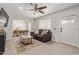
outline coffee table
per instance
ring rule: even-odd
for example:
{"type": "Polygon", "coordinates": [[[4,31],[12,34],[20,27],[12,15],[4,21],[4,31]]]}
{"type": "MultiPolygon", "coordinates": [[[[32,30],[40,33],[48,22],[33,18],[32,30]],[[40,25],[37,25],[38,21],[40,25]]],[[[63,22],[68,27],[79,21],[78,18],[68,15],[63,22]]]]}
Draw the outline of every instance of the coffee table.
{"type": "Polygon", "coordinates": [[[20,36],[21,40],[21,44],[22,43],[25,45],[33,43],[32,42],[33,37],[29,35],[22,35],[20,36]]]}

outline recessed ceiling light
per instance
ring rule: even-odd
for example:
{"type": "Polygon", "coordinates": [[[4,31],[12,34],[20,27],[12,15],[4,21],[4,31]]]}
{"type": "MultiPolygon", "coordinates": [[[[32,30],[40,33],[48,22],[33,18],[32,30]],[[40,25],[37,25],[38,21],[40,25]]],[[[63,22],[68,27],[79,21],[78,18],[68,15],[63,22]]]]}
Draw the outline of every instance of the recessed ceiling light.
{"type": "Polygon", "coordinates": [[[22,8],[24,7],[19,7],[20,10],[24,9],[22,8]]]}

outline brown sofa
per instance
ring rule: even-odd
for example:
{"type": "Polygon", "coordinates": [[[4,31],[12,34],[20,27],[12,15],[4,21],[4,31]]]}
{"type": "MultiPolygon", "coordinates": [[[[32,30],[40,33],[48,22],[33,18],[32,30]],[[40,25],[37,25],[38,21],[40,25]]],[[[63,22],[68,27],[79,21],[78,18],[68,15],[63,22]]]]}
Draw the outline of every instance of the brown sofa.
{"type": "Polygon", "coordinates": [[[49,29],[47,33],[48,34],[41,35],[42,32],[48,29],[39,29],[38,28],[39,32],[40,33],[36,34],[33,32],[31,32],[31,36],[33,36],[33,38],[40,41],[45,43],[46,42],[50,41],[51,39],[52,33],[49,29]]]}

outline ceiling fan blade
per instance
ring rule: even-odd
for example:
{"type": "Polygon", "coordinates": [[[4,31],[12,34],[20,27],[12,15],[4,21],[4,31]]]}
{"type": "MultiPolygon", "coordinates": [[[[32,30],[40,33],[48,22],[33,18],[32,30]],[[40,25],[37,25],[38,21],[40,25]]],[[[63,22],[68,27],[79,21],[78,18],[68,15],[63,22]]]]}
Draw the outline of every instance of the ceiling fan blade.
{"type": "Polygon", "coordinates": [[[36,2],[34,8],[37,8],[37,5],[36,2]]]}
{"type": "Polygon", "coordinates": [[[40,10],[38,11],[43,14],[44,14],[44,12],[40,10]]]}
{"type": "Polygon", "coordinates": [[[33,3],[30,3],[30,4],[34,9],[34,7],[33,3]]]}
{"type": "Polygon", "coordinates": [[[30,3],[31,6],[35,9],[37,9],[37,4],[35,3],[30,3]]]}
{"type": "Polygon", "coordinates": [[[48,7],[46,6],[42,6],[44,7],[40,7],[37,9],[44,9],[48,7]]]}
{"type": "Polygon", "coordinates": [[[34,9],[25,9],[25,11],[34,11],[34,9]]]}

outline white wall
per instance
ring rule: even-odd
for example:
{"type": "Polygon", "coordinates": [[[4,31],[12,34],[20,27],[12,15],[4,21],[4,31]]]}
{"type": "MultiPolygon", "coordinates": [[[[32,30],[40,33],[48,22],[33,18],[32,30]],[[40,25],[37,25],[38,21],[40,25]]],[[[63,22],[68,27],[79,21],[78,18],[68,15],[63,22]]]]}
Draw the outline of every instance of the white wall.
{"type": "Polygon", "coordinates": [[[12,20],[10,16],[9,18],[8,25],[9,26],[5,27],[6,31],[6,40],[11,40],[12,38],[12,20]]]}
{"type": "Polygon", "coordinates": [[[60,39],[59,34],[59,20],[64,17],[74,15],[76,15],[75,26],[75,32],[74,36],[75,34],[75,38],[77,41],[79,46],[79,36],[78,38],[79,32],[79,19],[78,21],[79,17],[79,6],[77,6],[75,7],[69,8],[56,13],[42,17],[42,18],[37,19],[36,24],[36,28],[38,28],[39,27],[38,22],[41,20],[49,19],[49,17],[52,21],[51,22],[52,26],[51,30],[53,35],[51,36],[53,37],[52,40],[54,40],[58,42],[60,41],[59,37],[60,39]],[[53,29],[56,28],[56,30],[53,29]]]}

